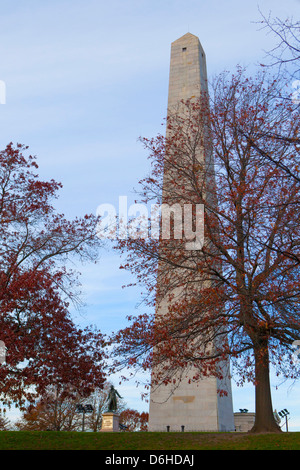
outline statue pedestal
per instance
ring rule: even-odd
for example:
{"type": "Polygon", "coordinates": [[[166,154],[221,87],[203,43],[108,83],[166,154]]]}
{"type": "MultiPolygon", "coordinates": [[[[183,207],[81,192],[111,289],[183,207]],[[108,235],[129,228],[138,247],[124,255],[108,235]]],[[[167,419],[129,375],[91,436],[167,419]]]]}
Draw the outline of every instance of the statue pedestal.
{"type": "Polygon", "coordinates": [[[102,416],[102,423],[101,432],[119,432],[119,414],[118,414],[114,412],[104,412],[102,416]]]}

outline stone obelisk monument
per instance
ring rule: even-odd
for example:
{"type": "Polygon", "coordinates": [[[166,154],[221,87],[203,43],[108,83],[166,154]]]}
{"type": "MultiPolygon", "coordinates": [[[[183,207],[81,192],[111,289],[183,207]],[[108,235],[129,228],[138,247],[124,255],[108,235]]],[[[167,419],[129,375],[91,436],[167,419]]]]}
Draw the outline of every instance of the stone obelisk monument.
{"type": "MultiPolygon", "coordinates": [[[[179,385],[173,388],[169,385],[152,386],[150,397],[149,422],[149,431],[204,431],[234,431],[234,421],[229,365],[224,363],[222,384],[218,378],[212,376],[203,378],[196,383],[190,380],[188,374],[182,374],[179,385]],[[220,396],[217,391],[221,389],[227,391],[227,396],[220,396]]],[[[207,77],[205,53],[198,38],[192,34],[188,33],[172,43],[169,80],[168,113],[173,112],[172,109],[178,107],[179,101],[200,97],[200,92],[207,92],[207,77]]],[[[162,307],[157,307],[156,315],[164,314],[162,307]]],[[[156,373],[152,370],[152,375],[156,373]]]]}

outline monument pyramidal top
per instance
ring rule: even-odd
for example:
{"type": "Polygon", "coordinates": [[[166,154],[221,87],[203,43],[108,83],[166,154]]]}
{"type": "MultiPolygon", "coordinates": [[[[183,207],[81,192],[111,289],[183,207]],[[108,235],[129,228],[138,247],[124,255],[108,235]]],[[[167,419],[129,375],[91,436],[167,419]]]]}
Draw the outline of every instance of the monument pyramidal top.
{"type": "Polygon", "coordinates": [[[198,37],[189,32],[188,32],[176,40],[172,42],[172,44],[176,43],[180,41],[195,41],[200,42],[198,37]]]}
{"type": "Polygon", "coordinates": [[[169,110],[172,107],[177,105],[180,100],[186,100],[196,96],[200,96],[201,91],[207,91],[207,80],[206,59],[204,50],[198,37],[188,32],[171,44],[171,55],[170,64],[169,85],[168,106],[169,110]]]}

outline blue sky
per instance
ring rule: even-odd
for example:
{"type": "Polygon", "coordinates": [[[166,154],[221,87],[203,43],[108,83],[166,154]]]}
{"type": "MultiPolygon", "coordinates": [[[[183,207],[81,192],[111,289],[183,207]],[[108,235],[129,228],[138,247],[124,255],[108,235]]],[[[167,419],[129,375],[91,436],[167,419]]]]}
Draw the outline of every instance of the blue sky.
{"type": "MultiPolygon", "coordinates": [[[[63,187],[57,205],[58,210],[70,217],[95,212],[98,205],[105,203],[117,204],[119,196],[126,195],[130,198],[134,187],[147,170],[147,156],[138,140],[139,136],[152,137],[162,130],[161,125],[166,113],[170,51],[170,44],[188,31],[198,36],[206,53],[209,78],[225,69],[234,70],[237,64],[248,66],[250,70],[263,60],[264,52],[274,45],[272,37],[261,30],[255,22],[260,20],[259,7],[264,13],[283,18],[290,16],[299,17],[300,0],[262,0],[243,2],[239,0],[124,0],[53,0],[49,2],[34,0],[1,0],[0,32],[0,79],[6,83],[6,104],[0,105],[1,148],[11,141],[29,145],[31,153],[37,155],[41,178],[61,180],[63,187]]],[[[139,300],[138,290],[120,288],[130,278],[118,270],[119,257],[111,252],[104,252],[99,265],[80,267],[86,306],[82,312],[74,312],[75,321],[82,324],[97,324],[104,332],[115,331],[126,324],[126,315],[134,313],[139,300]]],[[[277,391],[273,381],[273,404],[276,409],[288,408],[291,414],[290,430],[300,430],[300,414],[299,385],[284,384],[277,391]]],[[[254,391],[252,386],[237,389],[233,383],[234,409],[246,408],[254,412],[254,391]]],[[[140,391],[132,384],[123,384],[119,390],[130,407],[143,410],[148,406],[140,400],[140,391]]]]}

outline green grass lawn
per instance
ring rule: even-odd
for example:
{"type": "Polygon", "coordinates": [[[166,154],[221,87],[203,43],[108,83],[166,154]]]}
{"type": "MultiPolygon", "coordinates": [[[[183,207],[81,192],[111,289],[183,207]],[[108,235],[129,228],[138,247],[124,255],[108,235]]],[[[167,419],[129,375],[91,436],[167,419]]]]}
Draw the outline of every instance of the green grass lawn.
{"type": "Polygon", "coordinates": [[[221,450],[300,450],[300,433],[265,434],[253,435],[238,433],[158,433],[122,433],[56,432],[0,431],[0,450],[104,450],[108,451],[127,450],[221,450]]]}

